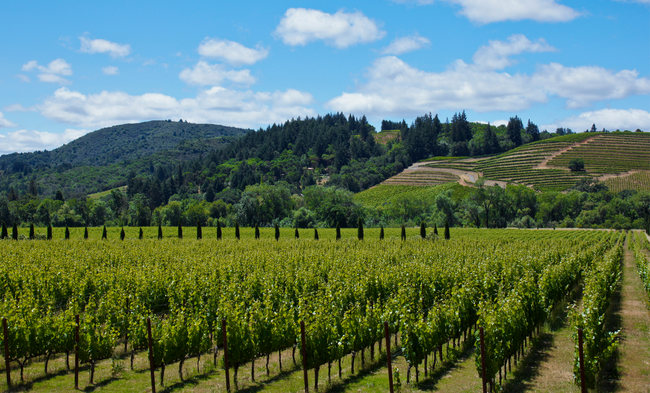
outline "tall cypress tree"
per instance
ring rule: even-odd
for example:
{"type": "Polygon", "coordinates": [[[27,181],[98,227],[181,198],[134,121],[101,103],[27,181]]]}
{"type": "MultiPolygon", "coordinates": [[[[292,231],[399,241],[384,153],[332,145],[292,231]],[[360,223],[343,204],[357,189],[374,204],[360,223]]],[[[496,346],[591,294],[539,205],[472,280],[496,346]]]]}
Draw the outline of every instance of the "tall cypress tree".
{"type": "Polygon", "coordinates": [[[260,233],[258,225],[255,225],[255,239],[259,239],[260,237],[260,233]]]}
{"type": "Polygon", "coordinates": [[[87,225],[84,230],[84,239],[88,239],[89,237],[87,225]]]}
{"type": "Polygon", "coordinates": [[[120,233],[120,239],[123,241],[125,238],[125,232],[123,226],[120,233]]]}
{"type": "Polygon", "coordinates": [[[2,230],[0,234],[0,239],[4,239],[8,237],[8,232],[6,224],[3,220],[2,223],[2,230]]]}
{"type": "Polygon", "coordinates": [[[319,240],[319,236],[317,228],[314,228],[314,240],[319,240]]]}
{"type": "Polygon", "coordinates": [[[363,241],[364,237],[364,232],[362,219],[359,216],[358,221],[358,240],[363,241]]]}
{"type": "Polygon", "coordinates": [[[12,228],[12,239],[14,240],[18,240],[18,231],[17,224],[15,221],[12,228]]]}
{"type": "Polygon", "coordinates": [[[295,235],[295,239],[299,239],[299,232],[297,227],[295,230],[295,234],[293,235],[295,235]]]}
{"type": "Polygon", "coordinates": [[[53,236],[52,235],[52,228],[51,223],[49,226],[48,224],[47,231],[47,240],[52,240],[53,236]]]}
{"type": "Polygon", "coordinates": [[[340,226],[338,222],[337,221],[336,230],[336,240],[340,240],[341,239],[341,235],[340,226]]]}
{"type": "Polygon", "coordinates": [[[238,222],[235,222],[235,236],[237,239],[238,241],[240,238],[240,231],[239,227],[238,222]]]}
{"type": "Polygon", "coordinates": [[[222,239],[222,230],[221,225],[219,220],[217,220],[217,231],[216,229],[217,235],[217,239],[220,240],[222,239]]]}
{"type": "Polygon", "coordinates": [[[437,224],[434,224],[434,233],[437,237],[438,235],[437,224]]]}
{"type": "Polygon", "coordinates": [[[139,230],[139,239],[142,240],[143,238],[143,231],[141,227],[139,230]]]}
{"type": "Polygon", "coordinates": [[[384,239],[384,229],[383,225],[381,225],[379,239],[382,240],[384,239]]]}
{"type": "Polygon", "coordinates": [[[32,222],[30,225],[29,239],[32,240],[36,239],[35,238],[35,230],[34,225],[32,222]]]}
{"type": "Polygon", "coordinates": [[[449,240],[450,239],[450,235],[449,224],[447,220],[445,223],[445,228],[444,235],[445,239],[449,240]]]}
{"type": "Polygon", "coordinates": [[[421,223],[420,228],[420,235],[422,239],[426,239],[426,225],[424,219],[421,223]]]}
{"type": "Polygon", "coordinates": [[[162,229],[161,224],[159,224],[158,229],[158,238],[159,240],[163,239],[163,233],[162,229]]]}
{"type": "Polygon", "coordinates": [[[181,223],[179,219],[177,231],[178,232],[177,235],[178,238],[181,239],[183,238],[183,233],[181,223]]]}
{"type": "Polygon", "coordinates": [[[404,241],[406,240],[406,230],[404,225],[402,223],[401,230],[401,240],[404,241]]]}
{"type": "Polygon", "coordinates": [[[274,227],[275,229],[275,240],[278,241],[280,237],[280,232],[277,222],[274,227]]]}
{"type": "Polygon", "coordinates": [[[202,238],[202,229],[201,225],[200,220],[197,220],[197,240],[201,240],[202,238]]]}
{"type": "Polygon", "coordinates": [[[65,229],[65,235],[64,233],[65,240],[69,240],[70,238],[70,232],[68,226],[66,226],[65,229]]]}
{"type": "Polygon", "coordinates": [[[102,240],[106,240],[107,238],[107,229],[105,224],[103,227],[102,236],[102,240]]]}

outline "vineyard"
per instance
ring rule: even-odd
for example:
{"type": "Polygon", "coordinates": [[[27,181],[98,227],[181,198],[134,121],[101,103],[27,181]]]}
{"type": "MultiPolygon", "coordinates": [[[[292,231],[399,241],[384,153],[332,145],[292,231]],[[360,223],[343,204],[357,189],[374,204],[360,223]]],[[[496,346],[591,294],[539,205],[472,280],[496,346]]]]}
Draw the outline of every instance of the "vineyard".
{"type": "MultiPolygon", "coordinates": [[[[190,359],[196,359],[195,373],[203,372],[217,390],[224,390],[224,368],[232,370],[232,390],[240,388],[272,389],[290,374],[298,374],[297,364],[307,364],[311,388],[327,389],[333,379],[342,382],[342,374],[357,375],[369,363],[385,362],[384,321],[388,327],[396,361],[406,361],[406,367],[394,375],[400,384],[416,386],[446,360],[459,355],[462,345],[485,348],[484,355],[476,354],[476,379],[483,371],[492,392],[511,373],[547,319],[576,286],[584,286],[584,306],[572,318],[572,326],[585,330],[586,382],[593,387],[603,365],[616,347],[616,333],[604,329],[604,313],[619,282],[624,233],[596,231],[535,231],[452,229],[450,241],[409,227],[404,240],[399,229],[380,229],[366,229],[362,241],[357,240],[357,230],[343,230],[339,241],[333,229],[321,229],[316,241],[314,230],[296,230],[263,228],[257,240],[252,228],[242,228],[239,241],[232,228],[225,228],[219,241],[214,228],[203,228],[201,240],[197,240],[196,228],[183,228],[184,239],[177,238],[177,228],[164,228],[163,239],[158,240],[158,228],[146,228],[140,241],[137,228],[129,228],[123,241],[114,227],[102,241],[100,227],[83,239],[83,229],[71,233],[67,241],[61,231],[55,231],[52,241],[2,241],[0,275],[2,285],[0,315],[6,319],[7,331],[1,343],[10,362],[12,383],[31,390],[48,380],[48,362],[59,359],[79,361],[91,374],[78,380],[80,387],[92,385],[97,367],[107,367],[103,359],[114,359],[119,352],[134,371],[122,371],[129,378],[147,379],[150,363],[139,362],[152,346],[149,360],[156,372],[156,386],[182,390],[190,359]],[[256,385],[256,361],[265,364],[267,377],[263,385],[256,385]],[[37,363],[43,367],[41,373],[24,378],[24,368],[37,363]],[[327,377],[318,374],[322,367],[327,370],[327,377]],[[304,342],[301,338],[301,320],[304,324],[304,342]],[[278,378],[269,378],[272,368],[278,378]],[[171,378],[168,370],[179,370],[171,378]]],[[[67,367],[56,372],[62,391],[71,390],[75,383],[67,367]]],[[[119,385],[121,378],[103,378],[103,390],[119,385]]],[[[580,381],[579,369],[573,373],[580,381]]]]}

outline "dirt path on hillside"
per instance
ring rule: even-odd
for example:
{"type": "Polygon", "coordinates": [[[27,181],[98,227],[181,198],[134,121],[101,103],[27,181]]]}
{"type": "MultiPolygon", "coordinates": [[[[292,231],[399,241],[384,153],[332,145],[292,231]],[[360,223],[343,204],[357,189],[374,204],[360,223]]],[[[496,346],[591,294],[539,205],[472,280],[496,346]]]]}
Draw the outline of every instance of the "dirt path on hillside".
{"type": "MultiPolygon", "coordinates": [[[[543,161],[532,169],[558,169],[557,167],[552,167],[547,165],[552,159],[570,150],[580,146],[585,145],[592,141],[596,140],[598,138],[602,135],[598,135],[585,139],[584,141],[575,143],[569,146],[559,150],[546,157],[543,161]]],[[[567,172],[570,169],[566,168],[567,172]]],[[[565,168],[558,168],[563,169],[565,168]]]]}
{"type": "MultiPolygon", "coordinates": [[[[404,174],[417,171],[422,172],[426,171],[433,172],[451,173],[460,177],[459,184],[466,186],[474,186],[474,184],[482,175],[482,173],[448,168],[434,168],[426,166],[432,162],[417,162],[412,165],[399,174],[404,174]]],[[[486,180],[484,185],[489,186],[499,185],[504,188],[508,182],[500,181],[486,180]]]]}
{"type": "Polygon", "coordinates": [[[606,174],[596,178],[599,181],[603,181],[614,178],[618,177],[622,177],[634,174],[635,173],[642,172],[639,170],[631,170],[629,171],[616,174],[606,174]]]}

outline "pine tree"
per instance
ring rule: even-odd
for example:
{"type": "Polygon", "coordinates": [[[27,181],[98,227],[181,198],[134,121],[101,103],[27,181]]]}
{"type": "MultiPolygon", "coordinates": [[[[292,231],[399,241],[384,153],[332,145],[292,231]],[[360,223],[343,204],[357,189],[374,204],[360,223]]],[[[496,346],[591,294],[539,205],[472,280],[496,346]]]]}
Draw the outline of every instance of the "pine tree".
{"type": "Polygon", "coordinates": [[[444,235],[445,239],[449,240],[450,239],[450,235],[449,224],[447,220],[445,223],[445,228],[444,235]]]}
{"type": "MultiPolygon", "coordinates": [[[[50,223],[47,228],[47,240],[52,240],[53,237],[52,232],[52,227],[50,223]]],[[[4,225],[3,226],[4,228],[4,225]]],[[[5,229],[6,231],[6,228],[5,229]]]]}
{"type": "Polygon", "coordinates": [[[275,229],[275,240],[278,241],[280,237],[280,231],[277,223],[274,225],[275,229]]]}
{"type": "Polygon", "coordinates": [[[123,226],[120,233],[120,239],[123,241],[125,238],[125,232],[123,226]]]}
{"type": "Polygon", "coordinates": [[[341,239],[341,235],[340,226],[338,222],[337,221],[336,230],[336,240],[340,240],[341,239]]]}
{"type": "Polygon", "coordinates": [[[424,219],[421,223],[420,228],[420,235],[422,239],[426,239],[426,225],[424,219]]]}
{"type": "Polygon", "coordinates": [[[404,241],[406,240],[406,230],[404,225],[402,225],[401,228],[401,240],[404,241]]]}
{"type": "Polygon", "coordinates": [[[8,232],[6,224],[3,220],[2,223],[2,230],[0,234],[0,239],[4,239],[8,237],[8,232]]]}
{"type": "Polygon", "coordinates": [[[364,234],[363,223],[360,217],[359,216],[358,223],[358,240],[363,241],[364,237],[364,234]]]}
{"type": "Polygon", "coordinates": [[[297,227],[295,230],[295,234],[293,235],[295,235],[295,239],[299,239],[299,232],[297,227]]]}
{"type": "Polygon", "coordinates": [[[14,240],[18,240],[18,231],[17,224],[18,223],[14,222],[12,230],[12,239],[14,240]]]}
{"type": "Polygon", "coordinates": [[[84,239],[88,239],[89,238],[88,229],[86,225],[84,232],[84,239]]]}
{"type": "Polygon", "coordinates": [[[383,240],[384,238],[384,228],[382,224],[380,231],[380,235],[379,236],[380,240],[383,240]]]}
{"type": "Polygon", "coordinates": [[[239,227],[238,222],[235,222],[235,236],[237,239],[238,241],[240,238],[240,231],[239,227]]]}
{"type": "Polygon", "coordinates": [[[64,237],[65,235],[65,240],[69,240],[70,238],[70,232],[68,226],[65,227],[65,232],[64,237]]]}
{"type": "Polygon", "coordinates": [[[437,224],[434,224],[434,233],[437,237],[439,235],[438,232],[437,228],[437,224]]]}
{"type": "Polygon", "coordinates": [[[102,238],[102,240],[106,240],[107,238],[107,229],[105,224],[103,227],[102,238]]]}
{"type": "Polygon", "coordinates": [[[201,240],[202,238],[202,229],[201,225],[200,220],[197,220],[197,240],[201,240]]]}
{"type": "Polygon", "coordinates": [[[177,231],[178,232],[177,235],[178,238],[181,239],[183,238],[183,233],[181,223],[179,219],[177,231]]]}
{"type": "Polygon", "coordinates": [[[217,235],[217,239],[220,240],[222,239],[222,230],[221,225],[219,220],[217,220],[217,231],[216,229],[217,235]]]}
{"type": "Polygon", "coordinates": [[[515,116],[508,121],[507,127],[506,134],[509,140],[514,143],[515,146],[519,146],[522,144],[521,135],[521,130],[524,129],[522,120],[515,116]]]}
{"type": "Polygon", "coordinates": [[[139,240],[142,240],[143,238],[143,230],[141,227],[139,230],[139,240]]]}
{"type": "Polygon", "coordinates": [[[255,225],[255,239],[259,239],[260,237],[260,233],[258,225],[255,225]]]}
{"type": "Polygon", "coordinates": [[[161,240],[163,239],[163,233],[162,229],[161,224],[159,224],[158,229],[158,239],[161,240]]]}
{"type": "Polygon", "coordinates": [[[36,239],[35,238],[35,230],[34,225],[32,222],[30,225],[29,239],[32,240],[36,239]]]}
{"type": "Polygon", "coordinates": [[[314,240],[319,240],[319,236],[317,228],[314,228],[314,240]]]}

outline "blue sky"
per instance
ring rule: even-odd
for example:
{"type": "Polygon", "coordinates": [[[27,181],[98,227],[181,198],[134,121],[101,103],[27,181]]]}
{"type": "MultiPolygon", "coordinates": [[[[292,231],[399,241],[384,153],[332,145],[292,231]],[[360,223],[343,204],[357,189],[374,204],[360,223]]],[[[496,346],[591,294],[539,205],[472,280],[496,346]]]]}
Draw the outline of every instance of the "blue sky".
{"type": "Polygon", "coordinates": [[[411,121],[422,113],[438,113],[442,120],[464,109],[470,121],[487,121],[498,124],[515,115],[549,130],[565,126],[581,132],[595,123],[598,129],[650,129],[650,0],[625,1],[605,0],[580,1],[560,0],[424,0],[224,2],[114,1],[34,1],[4,2],[0,8],[1,57],[0,68],[0,153],[53,149],[88,132],[111,125],[157,119],[168,119],[256,128],[294,118],[340,111],[366,117],[379,128],[382,119],[411,121]]]}

